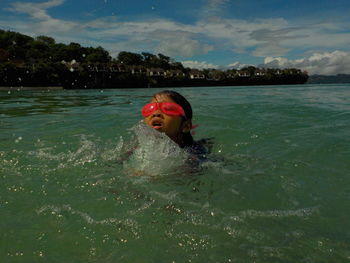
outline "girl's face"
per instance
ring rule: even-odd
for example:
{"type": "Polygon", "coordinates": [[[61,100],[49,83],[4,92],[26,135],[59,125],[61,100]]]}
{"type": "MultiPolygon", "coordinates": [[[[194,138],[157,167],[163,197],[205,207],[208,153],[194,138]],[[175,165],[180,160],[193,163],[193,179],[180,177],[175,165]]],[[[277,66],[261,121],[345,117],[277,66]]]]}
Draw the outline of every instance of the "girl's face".
{"type": "MultiPolygon", "coordinates": [[[[155,129],[160,132],[163,132],[174,141],[178,143],[181,139],[182,132],[188,132],[191,127],[187,124],[191,121],[183,121],[182,116],[171,116],[164,113],[159,109],[158,109],[149,116],[144,118],[144,122],[149,126],[155,129]]],[[[169,96],[162,94],[158,94],[151,100],[150,104],[155,102],[159,103],[164,102],[169,102],[176,103],[169,96]]]]}

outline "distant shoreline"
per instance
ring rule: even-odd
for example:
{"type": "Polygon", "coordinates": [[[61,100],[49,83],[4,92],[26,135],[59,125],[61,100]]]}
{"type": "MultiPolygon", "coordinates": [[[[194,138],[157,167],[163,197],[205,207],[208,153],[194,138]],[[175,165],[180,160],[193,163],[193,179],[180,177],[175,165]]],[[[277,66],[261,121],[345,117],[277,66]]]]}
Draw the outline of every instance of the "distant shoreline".
{"type": "MultiPolygon", "coordinates": [[[[32,86],[34,87],[26,86],[10,86],[12,87],[4,86],[0,86],[0,92],[3,91],[12,91],[16,92],[21,91],[54,91],[69,90],[73,90],[70,88],[65,88],[62,86],[44,86],[38,87],[32,86]]],[[[209,83],[202,83],[198,82],[197,85],[177,85],[159,86],[155,86],[141,87],[143,88],[155,88],[168,87],[179,88],[198,87],[202,87],[233,86],[263,86],[264,84],[250,84],[246,83],[246,84],[242,83],[239,85],[235,84],[227,85],[212,85],[204,85],[209,83]]],[[[280,83],[278,84],[265,84],[267,85],[302,85],[306,83],[280,83]]],[[[110,87],[102,87],[100,88],[75,88],[78,89],[82,90],[104,89],[114,89],[110,87]]],[[[116,86],[115,89],[122,89],[135,88],[133,87],[124,87],[116,86]]]]}
{"type": "Polygon", "coordinates": [[[17,91],[28,90],[28,91],[35,90],[33,91],[37,90],[39,91],[46,90],[63,90],[65,89],[61,86],[56,86],[38,87],[29,87],[15,86],[13,87],[0,87],[0,91],[17,91]]]}
{"type": "Polygon", "coordinates": [[[140,54],[126,51],[120,51],[114,59],[109,52],[101,47],[84,47],[77,43],[64,44],[56,42],[53,38],[46,36],[38,36],[34,38],[17,32],[6,31],[0,29],[1,46],[0,51],[0,86],[2,91],[29,90],[43,90],[82,89],[136,88],[185,87],[222,86],[280,85],[303,84],[308,80],[308,72],[295,68],[261,68],[250,66],[238,69],[233,68],[221,69],[209,68],[203,69],[189,68],[169,57],[160,53],[156,55],[146,52],[140,54]]]}

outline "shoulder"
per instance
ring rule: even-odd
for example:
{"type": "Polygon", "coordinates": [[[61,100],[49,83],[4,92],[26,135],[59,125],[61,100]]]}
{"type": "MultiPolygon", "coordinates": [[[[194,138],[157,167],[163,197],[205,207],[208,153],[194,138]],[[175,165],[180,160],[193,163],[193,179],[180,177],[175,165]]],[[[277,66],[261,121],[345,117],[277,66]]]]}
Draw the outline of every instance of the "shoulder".
{"type": "Polygon", "coordinates": [[[192,145],[190,146],[185,147],[186,151],[190,153],[192,159],[193,158],[199,160],[204,160],[206,159],[208,154],[210,153],[212,145],[213,145],[212,138],[205,138],[207,139],[202,139],[198,141],[193,141],[192,145]]]}

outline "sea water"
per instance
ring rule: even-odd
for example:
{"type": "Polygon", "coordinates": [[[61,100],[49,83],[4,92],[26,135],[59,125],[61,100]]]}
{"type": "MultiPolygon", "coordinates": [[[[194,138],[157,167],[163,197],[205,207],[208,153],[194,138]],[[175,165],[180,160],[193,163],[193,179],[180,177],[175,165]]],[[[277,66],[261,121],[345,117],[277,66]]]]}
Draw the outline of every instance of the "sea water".
{"type": "Polygon", "coordinates": [[[77,90],[57,91],[13,91],[0,93],[0,262],[225,262],[349,262],[350,256],[350,85],[296,85],[292,86],[209,87],[174,89],[190,100],[194,110],[195,139],[214,137],[214,144],[207,161],[194,171],[184,168],[188,156],[165,137],[140,125],[140,109],[158,89],[77,90]]]}

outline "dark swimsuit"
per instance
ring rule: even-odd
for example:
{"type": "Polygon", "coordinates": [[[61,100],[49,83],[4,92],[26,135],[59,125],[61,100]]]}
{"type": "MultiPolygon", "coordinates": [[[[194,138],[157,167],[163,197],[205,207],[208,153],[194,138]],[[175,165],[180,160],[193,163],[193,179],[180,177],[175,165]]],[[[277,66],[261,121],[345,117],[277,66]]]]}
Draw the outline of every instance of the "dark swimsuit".
{"type": "Polygon", "coordinates": [[[212,138],[208,138],[210,139],[202,139],[198,141],[194,141],[192,145],[184,147],[184,150],[188,152],[190,156],[188,160],[190,165],[194,165],[197,166],[206,161],[207,161],[207,156],[210,152],[212,145],[212,138]]]}

